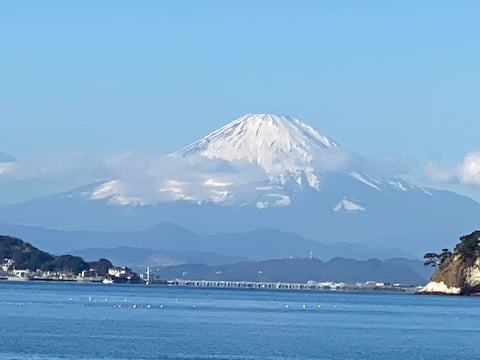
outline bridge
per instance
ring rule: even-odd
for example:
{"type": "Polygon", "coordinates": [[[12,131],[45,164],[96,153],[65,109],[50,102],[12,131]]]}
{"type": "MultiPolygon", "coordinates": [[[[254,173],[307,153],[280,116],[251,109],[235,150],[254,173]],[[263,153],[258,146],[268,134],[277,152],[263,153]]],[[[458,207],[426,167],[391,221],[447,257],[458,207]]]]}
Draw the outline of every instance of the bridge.
{"type": "Polygon", "coordinates": [[[166,282],[170,285],[193,287],[204,287],[227,288],[241,288],[264,289],[277,289],[300,290],[336,290],[345,289],[347,285],[343,283],[337,283],[327,282],[319,283],[311,281],[304,283],[271,282],[238,281],[223,281],[201,280],[183,280],[177,279],[166,282]]]}

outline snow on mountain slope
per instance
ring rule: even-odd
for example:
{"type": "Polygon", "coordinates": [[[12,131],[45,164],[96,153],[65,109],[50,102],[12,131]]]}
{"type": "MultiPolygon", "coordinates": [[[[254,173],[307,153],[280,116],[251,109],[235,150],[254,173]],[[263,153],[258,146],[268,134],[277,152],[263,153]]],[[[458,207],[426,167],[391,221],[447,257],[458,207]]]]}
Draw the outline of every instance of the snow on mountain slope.
{"type": "Polygon", "coordinates": [[[351,176],[355,179],[379,191],[381,191],[381,189],[379,187],[379,185],[381,185],[380,181],[376,180],[369,180],[364,176],[355,171],[356,172],[351,172],[350,175],[351,176]]]}
{"type": "MultiPolygon", "coordinates": [[[[319,180],[316,172],[318,163],[324,157],[327,150],[338,148],[337,144],[309,126],[290,116],[279,116],[271,114],[248,114],[237,119],[172,155],[176,156],[189,157],[195,155],[200,155],[209,159],[220,159],[228,161],[245,161],[256,164],[264,170],[270,180],[284,184],[291,178],[301,185],[304,178],[310,187],[318,188],[319,180]]],[[[339,157],[339,162],[343,161],[339,157]]]]}
{"type": "Polygon", "coordinates": [[[340,202],[334,206],[332,211],[337,212],[343,209],[344,210],[348,212],[365,211],[366,211],[366,209],[360,205],[359,205],[345,197],[340,201],[340,202]]]}
{"type": "Polygon", "coordinates": [[[110,205],[123,206],[129,205],[134,206],[139,206],[147,204],[142,198],[125,195],[128,191],[128,186],[124,181],[118,180],[113,180],[106,182],[100,184],[90,191],[83,194],[83,195],[88,197],[91,200],[102,200],[106,199],[110,205]]]}

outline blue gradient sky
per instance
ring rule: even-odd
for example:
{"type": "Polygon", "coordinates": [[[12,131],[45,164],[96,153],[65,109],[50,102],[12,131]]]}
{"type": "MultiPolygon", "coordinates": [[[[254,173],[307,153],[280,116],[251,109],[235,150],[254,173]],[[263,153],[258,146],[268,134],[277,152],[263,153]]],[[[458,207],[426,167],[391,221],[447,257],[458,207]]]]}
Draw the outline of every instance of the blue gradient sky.
{"type": "Polygon", "coordinates": [[[418,167],[413,177],[420,179],[419,170],[425,162],[435,160],[454,166],[468,152],[480,151],[480,70],[479,21],[480,1],[372,1],[366,2],[350,1],[83,1],[14,1],[2,3],[0,11],[0,114],[1,134],[0,151],[22,158],[84,151],[93,155],[124,151],[167,154],[245,113],[268,112],[289,114],[297,117],[349,149],[368,157],[394,156],[418,167]]]}

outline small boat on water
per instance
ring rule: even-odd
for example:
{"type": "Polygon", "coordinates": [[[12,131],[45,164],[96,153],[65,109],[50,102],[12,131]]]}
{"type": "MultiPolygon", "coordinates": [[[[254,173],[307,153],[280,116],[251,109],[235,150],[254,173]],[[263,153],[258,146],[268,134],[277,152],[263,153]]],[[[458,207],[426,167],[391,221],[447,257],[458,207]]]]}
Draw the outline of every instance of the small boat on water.
{"type": "Polygon", "coordinates": [[[11,276],[7,276],[7,280],[12,281],[28,281],[31,279],[28,277],[22,277],[13,275],[11,276]]]}
{"type": "Polygon", "coordinates": [[[7,280],[14,281],[26,281],[30,280],[30,275],[31,277],[29,270],[15,270],[15,269],[7,275],[7,280]]]}
{"type": "Polygon", "coordinates": [[[113,280],[111,279],[106,278],[101,282],[104,284],[113,284],[113,280]]]}

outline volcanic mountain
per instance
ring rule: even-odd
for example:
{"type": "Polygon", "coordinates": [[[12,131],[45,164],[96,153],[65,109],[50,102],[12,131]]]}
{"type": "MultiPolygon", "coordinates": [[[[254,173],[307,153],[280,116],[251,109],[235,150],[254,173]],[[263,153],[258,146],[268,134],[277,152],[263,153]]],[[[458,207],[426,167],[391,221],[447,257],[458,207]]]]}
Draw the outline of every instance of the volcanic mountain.
{"type": "Polygon", "coordinates": [[[204,138],[182,149],[172,156],[190,157],[200,155],[209,159],[220,159],[228,161],[245,161],[257,165],[264,170],[270,180],[284,184],[288,177],[293,177],[300,185],[302,182],[302,174],[306,178],[309,186],[317,188],[319,184],[315,171],[315,161],[319,161],[329,150],[339,147],[336,143],[297,119],[289,116],[280,116],[269,114],[247,114],[204,137],[204,138]]]}
{"type": "MultiPolygon", "coordinates": [[[[34,199],[20,204],[0,207],[0,223],[31,225],[66,230],[130,230],[147,229],[162,221],[170,221],[181,225],[194,232],[211,234],[244,232],[267,228],[296,233],[307,238],[326,243],[342,241],[386,249],[396,247],[419,255],[433,249],[449,248],[459,235],[478,226],[480,215],[480,205],[469,198],[450,192],[419,187],[397,178],[380,178],[357,166],[347,151],[335,142],[293,117],[267,114],[248,114],[207,135],[203,138],[149,165],[144,174],[136,174],[135,181],[120,178],[87,185],[74,191],[34,199]]],[[[275,247],[275,239],[267,237],[261,240],[268,246],[275,247]]]]}

